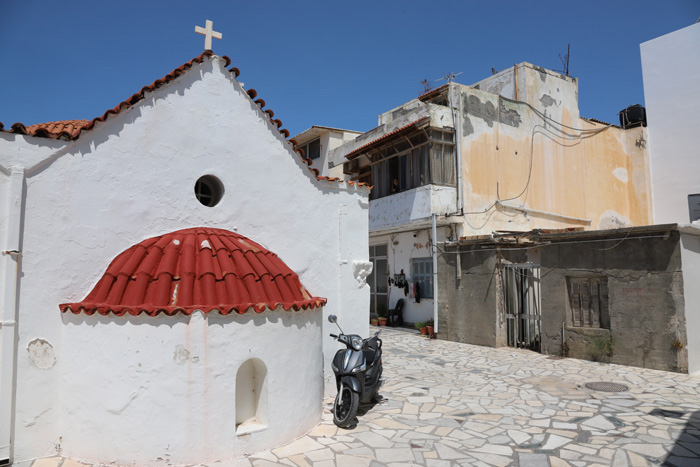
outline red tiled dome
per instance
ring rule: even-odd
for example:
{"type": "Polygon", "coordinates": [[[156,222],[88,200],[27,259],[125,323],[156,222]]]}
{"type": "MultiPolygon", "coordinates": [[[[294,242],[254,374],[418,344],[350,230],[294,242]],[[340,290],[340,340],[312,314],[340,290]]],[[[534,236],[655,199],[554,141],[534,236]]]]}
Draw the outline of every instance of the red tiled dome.
{"type": "Polygon", "coordinates": [[[161,312],[170,315],[180,312],[188,315],[197,309],[206,312],[217,310],[222,314],[234,312],[242,314],[252,307],[257,313],[280,306],[285,310],[314,308],[325,305],[326,299],[311,296],[299,280],[298,276],[274,254],[246,237],[226,230],[207,228],[190,228],[147,239],[131,247],[116,257],[95,287],[82,302],[61,304],[61,312],[95,314],[136,315],[143,313],[154,316],[161,312]]]}

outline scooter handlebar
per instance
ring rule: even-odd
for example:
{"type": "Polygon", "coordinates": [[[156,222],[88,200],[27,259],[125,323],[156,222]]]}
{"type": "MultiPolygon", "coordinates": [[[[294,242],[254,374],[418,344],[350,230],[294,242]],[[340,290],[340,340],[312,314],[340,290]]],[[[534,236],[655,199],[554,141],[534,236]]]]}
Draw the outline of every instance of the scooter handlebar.
{"type": "Polygon", "coordinates": [[[338,335],[332,334],[330,334],[330,336],[336,339],[338,338],[338,335]]]}

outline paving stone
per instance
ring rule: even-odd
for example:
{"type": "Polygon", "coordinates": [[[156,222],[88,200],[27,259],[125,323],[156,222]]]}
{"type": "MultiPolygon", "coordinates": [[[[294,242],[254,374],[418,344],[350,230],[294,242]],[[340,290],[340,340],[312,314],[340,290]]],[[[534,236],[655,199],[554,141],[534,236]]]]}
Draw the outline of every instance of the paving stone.
{"type": "Polygon", "coordinates": [[[376,449],[376,457],[377,461],[384,463],[395,462],[411,462],[415,460],[413,453],[409,449],[403,448],[395,448],[391,449],[376,449]]]}
{"type": "Polygon", "coordinates": [[[50,458],[44,458],[35,460],[31,464],[32,467],[58,467],[59,463],[64,460],[60,457],[52,457],[50,458]]]}
{"type": "Polygon", "coordinates": [[[518,467],[540,467],[548,465],[548,458],[545,454],[523,453],[518,453],[518,467]]]}
{"type": "Polygon", "coordinates": [[[284,446],[274,450],[272,452],[279,458],[287,457],[298,454],[303,453],[317,449],[321,449],[325,447],[308,436],[305,436],[284,446]]]}

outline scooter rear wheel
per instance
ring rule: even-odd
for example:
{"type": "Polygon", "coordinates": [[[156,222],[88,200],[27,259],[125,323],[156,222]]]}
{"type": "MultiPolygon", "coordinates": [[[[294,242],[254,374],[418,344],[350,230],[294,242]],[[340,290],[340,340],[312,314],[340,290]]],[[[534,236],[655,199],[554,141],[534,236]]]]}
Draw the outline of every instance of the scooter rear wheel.
{"type": "Polygon", "coordinates": [[[333,409],[334,423],[339,427],[344,428],[350,426],[354,420],[359,404],[359,395],[353,391],[350,387],[345,386],[341,386],[341,391],[336,397],[333,409]]]}

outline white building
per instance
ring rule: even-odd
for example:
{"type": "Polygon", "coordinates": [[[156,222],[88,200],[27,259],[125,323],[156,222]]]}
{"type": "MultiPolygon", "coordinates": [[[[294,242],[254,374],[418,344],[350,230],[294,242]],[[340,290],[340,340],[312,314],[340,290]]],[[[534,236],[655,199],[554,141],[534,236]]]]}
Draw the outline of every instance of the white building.
{"type": "Polygon", "coordinates": [[[698,110],[700,104],[700,22],[641,44],[641,53],[651,161],[651,176],[653,191],[654,220],[658,223],[687,223],[700,219],[700,160],[698,156],[700,141],[698,110]]]}
{"type": "Polygon", "coordinates": [[[367,187],[357,183],[319,179],[293,149],[280,125],[236,79],[238,69],[227,70],[228,59],[205,52],[92,121],[67,121],[0,129],[0,222],[1,260],[0,461],[19,462],[58,454],[93,462],[146,465],[213,462],[280,445],[305,433],[321,419],[324,386],[334,389],[329,364],[338,344],[323,331],[327,314],[338,314],[345,331],[368,334],[367,187]]]}
{"type": "Polygon", "coordinates": [[[338,178],[344,178],[342,170],[342,167],[329,167],[329,163],[328,156],[331,151],[358,137],[362,132],[315,125],[299,134],[294,136],[292,140],[298,149],[301,149],[304,153],[304,157],[311,161],[310,167],[319,171],[319,175],[323,177],[338,178]]]}

